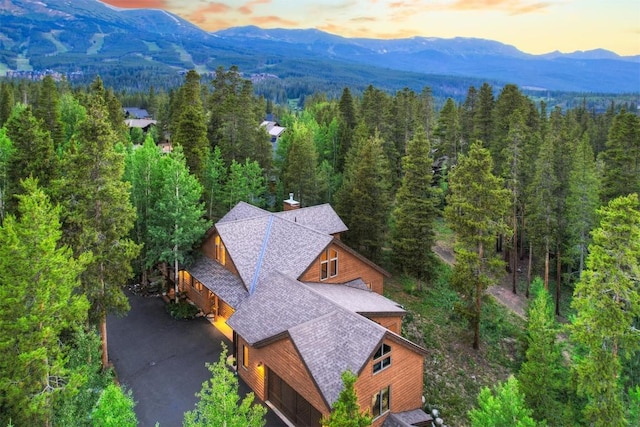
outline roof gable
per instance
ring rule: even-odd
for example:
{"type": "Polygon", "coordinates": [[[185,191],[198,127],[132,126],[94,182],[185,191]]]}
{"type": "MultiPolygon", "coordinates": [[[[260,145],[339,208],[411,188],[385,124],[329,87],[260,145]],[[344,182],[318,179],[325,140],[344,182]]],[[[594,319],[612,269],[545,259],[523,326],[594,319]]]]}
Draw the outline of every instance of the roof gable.
{"type": "Polygon", "coordinates": [[[322,204],[303,208],[284,211],[276,213],[277,216],[284,218],[292,222],[298,223],[305,226],[326,234],[333,234],[343,232],[349,230],[330,204],[322,204]]]}

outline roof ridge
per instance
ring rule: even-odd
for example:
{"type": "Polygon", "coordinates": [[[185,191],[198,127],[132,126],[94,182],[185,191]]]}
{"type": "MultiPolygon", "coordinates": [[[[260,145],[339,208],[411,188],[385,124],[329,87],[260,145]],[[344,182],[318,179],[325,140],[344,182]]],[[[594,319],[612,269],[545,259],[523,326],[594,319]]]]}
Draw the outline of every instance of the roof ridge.
{"type": "Polygon", "coordinates": [[[251,296],[254,293],[263,261],[266,251],[268,241],[270,237],[274,218],[274,216],[270,215],[269,219],[263,240],[261,249],[257,263],[255,268],[253,277],[251,283],[249,287],[249,292],[251,296]]]}

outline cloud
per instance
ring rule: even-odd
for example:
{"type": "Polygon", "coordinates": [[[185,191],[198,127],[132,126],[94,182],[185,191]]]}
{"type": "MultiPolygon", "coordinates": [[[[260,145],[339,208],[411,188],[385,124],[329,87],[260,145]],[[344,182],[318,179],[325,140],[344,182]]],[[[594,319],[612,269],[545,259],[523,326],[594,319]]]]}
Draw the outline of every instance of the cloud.
{"type": "Polygon", "coordinates": [[[537,2],[533,3],[528,0],[455,0],[455,2],[449,6],[449,9],[466,11],[471,10],[485,10],[489,9],[496,10],[501,10],[511,15],[524,14],[546,9],[553,5],[549,2],[537,2]]]}
{"type": "Polygon", "coordinates": [[[103,0],[103,2],[120,8],[140,8],[161,9],[165,9],[169,6],[166,0],[103,0]]]}
{"type": "Polygon", "coordinates": [[[279,25],[287,27],[295,27],[299,26],[300,22],[285,19],[279,16],[275,16],[259,16],[250,18],[252,24],[259,26],[263,25],[268,27],[270,26],[279,25]]]}
{"type": "Polygon", "coordinates": [[[255,6],[263,5],[265,4],[269,4],[273,1],[271,0],[251,0],[238,8],[239,12],[245,15],[251,15],[255,12],[254,11],[255,6]]]}
{"type": "Polygon", "coordinates": [[[186,19],[198,25],[207,24],[207,28],[211,27],[210,26],[211,18],[208,17],[208,15],[212,15],[223,14],[229,12],[231,8],[227,5],[222,3],[217,3],[209,3],[205,6],[200,7],[189,13],[184,15],[186,19]]]}

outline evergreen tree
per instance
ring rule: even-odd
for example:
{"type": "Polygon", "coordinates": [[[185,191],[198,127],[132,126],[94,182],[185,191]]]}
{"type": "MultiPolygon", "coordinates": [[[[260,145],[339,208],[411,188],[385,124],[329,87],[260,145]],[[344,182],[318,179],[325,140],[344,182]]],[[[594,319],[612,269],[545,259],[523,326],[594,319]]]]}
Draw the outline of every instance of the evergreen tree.
{"type": "Polygon", "coordinates": [[[602,189],[602,202],[607,202],[619,196],[623,196],[634,193],[640,193],[640,118],[635,114],[622,110],[613,120],[606,143],[606,148],[601,157],[603,164],[602,189]]]}
{"type": "Polygon", "coordinates": [[[477,112],[478,106],[478,91],[474,86],[470,86],[467,92],[467,95],[459,110],[460,135],[464,145],[468,146],[474,140],[474,118],[477,112]]]}
{"type": "Polygon", "coordinates": [[[262,427],[265,423],[264,417],[268,409],[258,404],[252,404],[254,399],[253,391],[249,393],[241,400],[238,391],[238,378],[232,373],[227,365],[227,350],[225,344],[217,362],[213,364],[205,364],[212,375],[211,379],[203,383],[201,391],[195,394],[199,399],[194,410],[184,413],[183,427],[207,427],[211,426],[230,427],[262,427]]]}
{"type": "Polygon", "coordinates": [[[541,422],[545,418],[550,426],[571,425],[571,420],[565,419],[565,409],[563,399],[567,390],[568,378],[568,371],[565,366],[560,346],[557,341],[559,329],[555,319],[552,300],[548,292],[543,287],[541,278],[537,278],[532,285],[534,296],[528,307],[527,324],[527,348],[524,362],[521,367],[517,378],[520,385],[520,390],[524,393],[527,406],[533,410],[533,417],[541,422]]]}
{"type": "Polygon", "coordinates": [[[508,234],[509,230],[504,220],[510,209],[509,191],[503,188],[502,180],[492,173],[493,165],[489,151],[476,141],[471,147],[468,155],[461,157],[457,167],[450,173],[450,192],[445,210],[445,217],[449,225],[456,235],[455,252],[456,256],[452,284],[461,295],[462,299],[459,309],[468,320],[474,332],[473,348],[478,349],[483,296],[484,290],[494,283],[497,275],[504,271],[504,262],[490,249],[496,235],[508,234]]]}
{"type": "Polygon", "coordinates": [[[13,91],[10,84],[6,81],[0,82],[0,127],[4,126],[4,125],[11,115],[12,110],[14,105],[14,98],[13,91]]]}
{"type": "Polygon", "coordinates": [[[494,124],[493,111],[495,107],[495,101],[492,86],[485,82],[480,88],[478,92],[478,100],[473,119],[473,140],[480,140],[486,145],[490,143],[492,137],[494,124]]]}
{"type": "Polygon", "coordinates": [[[568,186],[567,211],[568,238],[569,256],[574,260],[578,260],[571,263],[578,266],[578,280],[580,279],[584,266],[584,262],[590,240],[590,231],[596,226],[596,209],[600,205],[599,194],[600,185],[595,161],[588,135],[586,132],[580,142],[573,157],[573,161],[569,175],[568,186]]]}
{"type": "MultiPolygon", "coordinates": [[[[31,107],[18,104],[6,125],[7,137],[11,140],[14,150],[10,159],[8,172],[9,176],[9,197],[13,194],[17,194],[20,190],[20,181],[28,177],[36,178],[42,188],[47,189],[55,176],[57,161],[53,144],[49,132],[42,129],[41,123],[32,113],[31,107]]],[[[8,207],[15,206],[12,199],[7,197],[8,207]]]]}
{"type": "Polygon", "coordinates": [[[95,408],[91,414],[93,427],[137,427],[138,421],[134,409],[135,403],[132,398],[131,391],[125,393],[120,386],[112,383],[103,390],[95,408]]]}
{"type": "Polygon", "coordinates": [[[58,156],[61,156],[63,152],[67,149],[72,138],[76,133],[80,125],[86,118],[86,108],[70,93],[64,93],[60,98],[59,103],[60,115],[60,119],[62,123],[63,131],[63,144],[58,151],[58,156]]]}
{"type": "Polygon", "coordinates": [[[330,416],[322,419],[322,425],[328,427],[366,427],[371,425],[372,419],[371,415],[360,412],[360,408],[357,402],[357,397],[354,386],[358,376],[349,371],[345,371],[342,375],[343,387],[337,399],[333,404],[330,416]]]}
{"type": "Polygon", "coordinates": [[[436,262],[435,256],[431,249],[435,242],[434,221],[437,215],[438,191],[433,185],[432,160],[430,156],[430,144],[420,126],[417,131],[407,148],[407,154],[403,159],[403,170],[404,174],[400,188],[396,196],[396,202],[393,214],[395,225],[393,230],[391,242],[394,262],[405,274],[409,274],[420,280],[431,280],[436,262]]]}
{"type": "Polygon", "coordinates": [[[478,408],[472,410],[468,412],[472,427],[535,427],[537,424],[532,417],[532,410],[526,407],[523,393],[519,389],[519,381],[512,376],[504,383],[496,384],[493,392],[487,387],[482,388],[478,396],[478,408]]]}
{"type": "MultiPolygon", "coordinates": [[[[377,127],[380,131],[378,133],[382,139],[383,143],[383,148],[390,167],[390,183],[393,189],[397,188],[400,181],[402,170],[401,160],[406,153],[407,145],[414,135],[416,126],[420,121],[418,115],[419,111],[418,100],[415,93],[407,88],[397,92],[393,98],[392,103],[390,118],[386,119],[381,113],[378,118],[379,123],[377,127]],[[391,122],[391,128],[386,130],[385,122],[391,122]]],[[[369,136],[375,136],[375,133],[370,133],[369,136]]]]}
{"type": "Polygon", "coordinates": [[[50,133],[56,152],[64,141],[64,130],[60,115],[59,102],[59,94],[54,80],[50,75],[46,75],[42,81],[36,107],[34,110],[34,116],[41,120],[43,125],[42,128],[50,133]]]}
{"type": "Polygon", "coordinates": [[[64,332],[78,328],[86,319],[88,303],[85,297],[77,292],[79,277],[89,258],[86,254],[75,260],[70,249],[59,244],[61,239],[60,208],[52,206],[50,200],[37,185],[36,180],[30,178],[23,182],[26,194],[19,196],[18,217],[8,215],[0,229],[0,423],[4,424],[11,420],[19,425],[51,425],[54,404],[66,387],[74,387],[75,380],[67,368],[66,353],[60,338],[64,332]]]}
{"type": "Polygon", "coordinates": [[[2,126],[0,129],[0,224],[1,226],[6,214],[6,206],[9,188],[9,166],[11,157],[13,153],[13,146],[11,141],[6,134],[6,129],[2,126]]]}
{"type": "Polygon", "coordinates": [[[81,277],[82,288],[91,305],[90,319],[99,325],[102,342],[102,361],[105,368],[108,364],[106,317],[108,313],[125,313],[129,308],[128,301],[122,290],[125,283],[133,275],[131,261],[137,257],[140,247],[127,237],[134,225],[136,212],[130,201],[129,183],[122,181],[124,170],[124,155],[116,152],[115,147],[118,142],[109,122],[107,110],[99,89],[89,96],[87,104],[87,118],[79,127],[77,135],[62,160],[64,175],[56,184],[56,195],[63,207],[64,240],[74,251],[76,255],[88,252],[93,253],[93,259],[81,277]]]}
{"type": "Polygon", "coordinates": [[[285,162],[282,176],[283,186],[286,193],[293,192],[302,206],[311,206],[317,203],[318,195],[318,190],[319,184],[316,170],[318,163],[318,157],[311,130],[301,122],[296,122],[293,127],[288,129],[289,148],[285,162]]]}
{"type": "Polygon", "coordinates": [[[355,103],[348,87],[344,87],[339,103],[338,130],[338,140],[337,144],[338,148],[338,153],[337,160],[338,170],[341,171],[345,168],[346,157],[354,140],[355,129],[358,123],[358,117],[356,112],[355,103]]]}
{"type": "Polygon", "coordinates": [[[578,381],[577,392],[588,400],[584,410],[584,418],[590,424],[596,426],[626,426],[621,375],[621,359],[631,357],[640,347],[640,338],[635,327],[640,311],[640,290],[637,283],[640,273],[640,205],[637,193],[614,199],[597,211],[600,217],[599,227],[592,231],[593,239],[586,262],[587,268],[575,288],[572,306],[576,311],[576,316],[571,326],[571,338],[583,351],[575,365],[578,381]]]}
{"type": "Polygon", "coordinates": [[[436,141],[434,145],[438,158],[447,158],[447,165],[456,165],[459,154],[463,154],[460,124],[458,115],[458,111],[454,101],[449,97],[444,106],[440,112],[434,134],[436,141]]]}
{"type": "Polygon", "coordinates": [[[183,147],[183,154],[186,160],[190,172],[200,179],[202,179],[206,160],[210,150],[208,141],[204,107],[201,99],[200,76],[194,70],[190,70],[186,75],[184,85],[180,88],[178,109],[175,113],[178,117],[172,127],[172,135],[174,147],[179,145],[183,147]]]}
{"type": "Polygon", "coordinates": [[[349,153],[342,184],[336,195],[336,209],[349,228],[349,232],[345,234],[344,239],[348,244],[373,261],[379,260],[386,233],[388,216],[391,208],[389,189],[388,163],[382,149],[382,140],[378,137],[363,137],[357,138],[349,153]]]}

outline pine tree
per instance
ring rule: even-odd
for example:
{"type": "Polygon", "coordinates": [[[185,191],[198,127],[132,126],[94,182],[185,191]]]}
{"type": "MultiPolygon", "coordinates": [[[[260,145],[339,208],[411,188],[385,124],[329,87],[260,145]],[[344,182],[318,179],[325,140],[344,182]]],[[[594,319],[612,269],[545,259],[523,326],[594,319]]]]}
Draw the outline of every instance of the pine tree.
{"type": "Polygon", "coordinates": [[[389,190],[388,163],[382,149],[382,140],[378,137],[369,137],[364,136],[357,138],[349,153],[345,167],[342,185],[336,195],[336,209],[349,228],[349,232],[345,234],[344,239],[348,244],[375,262],[379,260],[386,233],[388,217],[391,205],[389,190]]]}
{"type": "Polygon", "coordinates": [[[244,164],[237,163],[236,161],[232,161],[224,188],[225,202],[228,211],[239,202],[242,201],[258,206],[262,206],[264,201],[263,196],[266,190],[263,174],[262,170],[257,162],[246,159],[244,164]]]}
{"type": "Polygon", "coordinates": [[[202,187],[194,176],[189,173],[180,147],[176,147],[169,156],[162,157],[159,166],[162,173],[157,198],[154,202],[149,216],[148,227],[150,242],[148,251],[147,268],[159,262],[165,262],[173,267],[174,275],[175,296],[177,301],[177,294],[179,265],[187,262],[195,244],[202,238],[209,226],[209,222],[204,219],[204,204],[200,202],[202,191],[202,187]]]}
{"type": "Polygon", "coordinates": [[[527,406],[533,410],[533,416],[540,421],[546,419],[550,426],[559,426],[571,424],[571,420],[565,420],[563,399],[567,390],[568,378],[568,370],[564,365],[564,361],[558,341],[559,328],[555,319],[552,298],[544,288],[541,278],[537,278],[532,285],[534,298],[529,304],[527,318],[527,348],[524,362],[517,376],[520,386],[520,390],[524,393],[527,406]]]}
{"type": "Polygon", "coordinates": [[[318,195],[318,180],[316,171],[318,164],[318,157],[315,145],[314,145],[312,132],[307,126],[300,122],[296,122],[293,127],[288,129],[289,147],[283,170],[282,177],[283,185],[286,193],[293,192],[296,198],[302,206],[311,206],[317,203],[318,195]]]}
{"type": "Polygon", "coordinates": [[[50,133],[56,152],[64,141],[64,131],[62,122],[60,117],[59,100],[59,94],[54,79],[47,74],[42,81],[36,107],[34,110],[34,116],[41,120],[43,124],[42,128],[50,133]]]}
{"type": "Polygon", "coordinates": [[[61,234],[60,209],[52,206],[50,200],[38,186],[36,180],[29,178],[24,183],[25,194],[19,196],[18,217],[8,215],[0,229],[0,423],[5,424],[10,419],[18,425],[51,425],[54,404],[64,390],[75,387],[75,381],[67,368],[66,351],[61,341],[61,336],[68,331],[81,327],[87,316],[88,303],[85,297],[77,292],[79,285],[79,277],[89,258],[88,254],[84,254],[78,259],[74,258],[70,249],[60,245],[61,234]]]}
{"type": "Polygon", "coordinates": [[[524,399],[524,395],[519,389],[519,381],[512,376],[504,383],[500,383],[496,385],[493,392],[486,387],[482,388],[478,396],[478,408],[472,410],[468,412],[472,427],[534,427],[537,425],[533,418],[531,409],[527,408],[524,399]]]}
{"type": "Polygon", "coordinates": [[[322,419],[322,425],[328,427],[366,427],[371,425],[372,419],[370,414],[362,413],[357,402],[357,397],[354,386],[358,376],[349,371],[345,371],[342,375],[343,387],[337,399],[333,404],[330,416],[322,419]]]}
{"type": "Polygon", "coordinates": [[[575,153],[569,176],[567,206],[568,240],[569,254],[575,261],[577,257],[578,273],[578,281],[584,268],[584,263],[590,241],[590,231],[596,226],[596,209],[600,205],[599,194],[600,184],[593,152],[587,132],[580,141],[575,153]]]}
{"type": "Polygon", "coordinates": [[[640,338],[635,327],[640,311],[640,290],[637,283],[640,273],[640,205],[637,193],[611,200],[607,205],[598,210],[600,224],[592,233],[593,239],[586,262],[587,268],[575,288],[572,306],[576,311],[576,316],[571,326],[571,339],[584,350],[575,365],[578,383],[577,390],[579,394],[588,400],[583,412],[586,421],[595,426],[626,426],[622,396],[621,359],[630,357],[640,349],[640,338]]]}
{"type": "Polygon", "coordinates": [[[194,410],[184,413],[183,427],[207,427],[211,426],[228,427],[262,427],[265,423],[264,417],[268,409],[258,404],[252,404],[254,400],[253,392],[248,393],[242,400],[238,393],[238,378],[232,373],[227,365],[227,347],[222,343],[223,348],[218,361],[213,364],[206,363],[207,368],[211,374],[211,379],[204,382],[200,392],[195,394],[199,399],[194,410]]]}
{"type": "Polygon", "coordinates": [[[11,115],[12,110],[14,105],[14,98],[13,91],[10,84],[6,81],[0,82],[0,127],[4,126],[4,125],[11,115]]]}
{"type": "Polygon", "coordinates": [[[395,225],[392,235],[392,247],[394,263],[406,274],[412,275],[420,281],[427,281],[431,279],[436,262],[435,257],[431,249],[435,242],[434,221],[437,215],[438,192],[436,188],[432,186],[433,182],[432,160],[430,156],[430,144],[420,126],[407,148],[407,154],[403,159],[403,170],[404,174],[400,188],[396,196],[396,202],[393,214],[395,225]]]}
{"type": "Polygon", "coordinates": [[[495,107],[495,101],[492,86],[485,82],[480,88],[478,92],[478,99],[476,108],[473,119],[473,141],[478,140],[482,141],[485,146],[491,142],[494,124],[493,111],[495,107]]]}
{"type": "Polygon", "coordinates": [[[602,193],[602,199],[605,203],[614,198],[634,193],[640,193],[640,118],[635,114],[622,110],[614,119],[609,131],[605,151],[600,155],[603,162],[602,193]]]}
{"type": "Polygon", "coordinates": [[[473,348],[479,349],[483,291],[495,282],[495,277],[504,270],[504,262],[490,248],[496,236],[501,234],[508,235],[510,231],[505,223],[505,217],[510,209],[509,191],[503,187],[502,180],[492,173],[493,165],[489,151],[476,141],[471,147],[468,155],[461,157],[457,166],[451,173],[449,181],[450,193],[447,199],[448,203],[445,209],[445,218],[456,236],[455,251],[456,256],[452,284],[461,295],[462,301],[459,308],[468,320],[474,333],[473,348]]]}
{"type": "Polygon", "coordinates": [[[64,93],[60,98],[59,104],[60,112],[60,118],[63,128],[63,143],[57,152],[59,157],[67,148],[72,138],[76,133],[80,124],[86,119],[86,108],[82,106],[78,99],[74,97],[71,93],[64,93]]]}
{"type": "Polygon", "coordinates": [[[337,160],[338,170],[341,171],[347,166],[345,164],[347,155],[354,141],[354,135],[355,129],[358,123],[358,117],[356,112],[355,103],[348,87],[343,89],[341,97],[339,101],[338,140],[337,144],[338,148],[338,153],[337,160]]]}
{"type": "Polygon", "coordinates": [[[128,301],[121,288],[133,274],[131,262],[137,257],[140,247],[127,237],[133,227],[135,219],[135,210],[131,204],[129,184],[122,180],[124,171],[124,155],[115,151],[117,140],[109,122],[106,107],[98,84],[88,100],[86,120],[80,124],[77,135],[62,161],[65,174],[56,184],[56,195],[63,207],[64,240],[74,251],[76,255],[86,252],[93,253],[93,259],[81,277],[82,289],[91,304],[90,319],[99,325],[103,350],[102,355],[104,368],[108,365],[106,318],[108,313],[125,313],[129,308],[128,301]]]}
{"type": "Polygon", "coordinates": [[[450,98],[448,98],[439,115],[434,135],[435,140],[434,147],[439,158],[446,158],[449,166],[457,164],[458,155],[464,153],[461,143],[462,142],[460,125],[457,108],[454,101],[450,98]]]}
{"type": "MultiPolygon", "coordinates": [[[[14,150],[9,163],[9,197],[13,194],[17,194],[20,190],[20,181],[30,176],[37,179],[41,187],[47,190],[57,171],[57,160],[53,144],[49,132],[42,129],[41,123],[32,113],[31,107],[20,104],[15,107],[12,115],[6,124],[7,137],[11,140],[14,150]]],[[[8,207],[15,206],[15,202],[7,197],[8,207]]]]}
{"type": "Polygon", "coordinates": [[[9,189],[9,168],[10,160],[14,150],[13,145],[11,141],[6,134],[6,129],[3,127],[0,128],[0,224],[1,226],[6,214],[6,209],[7,197],[9,189]]]}

